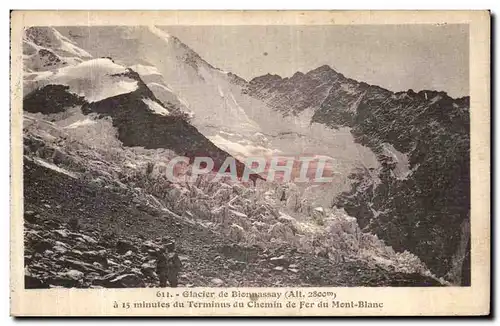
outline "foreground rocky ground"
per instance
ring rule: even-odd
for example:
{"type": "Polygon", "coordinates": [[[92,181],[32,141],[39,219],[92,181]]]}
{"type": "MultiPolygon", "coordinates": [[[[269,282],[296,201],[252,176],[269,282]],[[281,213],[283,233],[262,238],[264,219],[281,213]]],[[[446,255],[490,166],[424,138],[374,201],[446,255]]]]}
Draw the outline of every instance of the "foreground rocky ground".
{"type": "Polygon", "coordinates": [[[418,274],[397,273],[372,264],[356,260],[351,260],[335,263],[327,258],[281,246],[262,247],[241,245],[202,225],[166,210],[160,210],[145,206],[125,192],[117,192],[46,168],[25,159],[24,181],[25,280],[25,288],[77,287],[84,288],[154,287],[159,284],[155,270],[154,251],[165,241],[174,240],[183,265],[179,278],[180,286],[188,287],[211,286],[243,287],[264,286],[435,286],[440,284],[435,280],[418,274]]]}

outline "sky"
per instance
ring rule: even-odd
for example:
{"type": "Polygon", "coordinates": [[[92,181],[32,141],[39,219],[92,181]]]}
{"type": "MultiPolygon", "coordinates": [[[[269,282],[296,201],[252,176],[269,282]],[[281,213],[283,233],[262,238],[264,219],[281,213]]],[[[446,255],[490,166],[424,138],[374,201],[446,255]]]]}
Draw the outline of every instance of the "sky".
{"type": "Polygon", "coordinates": [[[232,72],[247,80],[269,73],[290,78],[296,71],[305,72],[326,64],[347,77],[383,87],[393,91],[401,91],[411,89],[415,91],[426,89],[445,91],[452,97],[469,96],[469,44],[468,25],[407,24],[409,25],[351,25],[305,26],[161,26],[164,30],[177,37],[212,65],[223,70],[232,72]]]}

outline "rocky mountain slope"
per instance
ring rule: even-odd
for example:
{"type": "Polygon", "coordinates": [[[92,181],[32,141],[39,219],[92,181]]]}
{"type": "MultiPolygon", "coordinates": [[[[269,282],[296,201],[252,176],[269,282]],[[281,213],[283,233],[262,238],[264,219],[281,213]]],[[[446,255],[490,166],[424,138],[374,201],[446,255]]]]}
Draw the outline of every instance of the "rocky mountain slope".
{"type": "MultiPolygon", "coordinates": [[[[53,42],[43,40],[58,40],[63,44],[70,41],[53,29],[45,28],[40,29],[32,28],[26,32],[25,44],[36,44],[39,49],[37,54],[25,55],[25,66],[29,77],[24,80],[24,110],[28,112],[46,114],[66,112],[69,108],[80,107],[83,115],[91,117],[84,120],[88,123],[103,117],[110,117],[117,132],[117,138],[125,146],[140,146],[146,148],[166,148],[190,158],[197,156],[211,157],[215,163],[214,169],[218,170],[229,154],[216,146],[188,122],[188,114],[179,106],[167,101],[163,102],[158,99],[136,71],[118,64],[109,58],[100,58],[94,59],[85,51],[73,45],[72,49],[77,53],[84,53],[85,57],[70,62],[62,57],[56,58],[62,63],[56,66],[50,63],[33,67],[30,63],[36,61],[35,57],[50,53],[55,57],[57,52],[50,48],[41,48],[42,45],[53,46],[53,42]],[[36,76],[32,77],[34,69],[36,76]]],[[[237,168],[241,177],[244,165],[237,160],[237,168]]]]}
{"type": "Polygon", "coordinates": [[[361,169],[350,176],[355,181],[351,190],[336,199],[336,204],[357,218],[362,228],[378,235],[397,250],[409,249],[423,259],[434,272],[458,283],[469,284],[470,270],[468,257],[469,239],[470,178],[469,153],[469,97],[453,99],[443,92],[431,91],[408,91],[395,93],[379,87],[349,79],[327,66],[322,66],[305,74],[297,73],[289,79],[274,75],[267,75],[253,79],[248,84],[247,93],[266,102],[270,106],[286,115],[296,115],[307,110],[313,110],[311,122],[321,123],[335,129],[348,126],[356,142],[371,148],[381,165],[381,170],[361,169]]]}
{"type": "Polygon", "coordinates": [[[187,219],[168,210],[155,208],[140,200],[131,192],[116,192],[111,189],[97,186],[37,164],[28,159],[25,163],[24,185],[25,193],[25,288],[77,287],[86,288],[157,287],[158,283],[155,267],[154,251],[165,241],[174,240],[183,265],[179,278],[180,286],[192,287],[211,286],[249,287],[254,286],[430,286],[441,284],[434,279],[415,273],[401,273],[359,260],[347,260],[340,265],[327,258],[277,244],[265,248],[237,243],[216,230],[207,227],[195,219],[187,219]]]}

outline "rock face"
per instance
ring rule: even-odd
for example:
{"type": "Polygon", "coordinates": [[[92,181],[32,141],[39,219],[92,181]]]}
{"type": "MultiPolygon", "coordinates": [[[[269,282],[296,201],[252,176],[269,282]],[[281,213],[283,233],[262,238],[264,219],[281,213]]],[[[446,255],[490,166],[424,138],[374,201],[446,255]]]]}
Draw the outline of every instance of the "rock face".
{"type": "MultiPolygon", "coordinates": [[[[214,171],[218,171],[225,159],[232,156],[218,147],[190,123],[188,114],[180,109],[179,103],[159,100],[137,72],[114,62],[110,57],[93,58],[90,54],[76,45],[76,41],[64,36],[54,28],[44,27],[34,27],[27,29],[23,39],[25,60],[23,108],[26,112],[47,114],[64,113],[70,108],[81,107],[81,112],[86,115],[97,114],[99,118],[111,118],[113,127],[117,130],[117,139],[125,146],[134,147],[140,146],[149,149],[169,149],[192,160],[197,156],[211,157],[215,161],[214,171]],[[38,52],[45,57],[50,54],[52,61],[61,60],[61,64],[34,65],[33,62],[38,60],[38,52]]],[[[181,61],[189,65],[203,64],[215,70],[192,51],[183,48],[181,53],[189,53],[181,61]]],[[[236,164],[239,178],[243,175],[244,164],[236,159],[236,164]]],[[[228,78],[241,85],[243,81],[231,74],[228,78]]],[[[173,37],[173,42],[179,47],[186,47],[173,37]]],[[[250,176],[254,182],[262,177],[255,175],[250,176]]],[[[144,70],[142,65],[133,65],[138,69],[144,70]]],[[[137,28],[145,33],[148,29],[137,28]]],[[[147,73],[143,78],[152,78],[147,73]]],[[[214,116],[211,111],[208,116],[214,116]]],[[[148,32],[149,36],[156,35],[148,32]]]]}
{"type": "MultiPolygon", "coordinates": [[[[123,79],[136,81],[138,87],[134,91],[110,97],[94,102],[88,102],[83,97],[73,94],[67,85],[47,85],[35,90],[24,97],[23,107],[27,112],[48,114],[65,112],[70,107],[81,106],[82,113],[86,115],[97,113],[100,118],[111,117],[113,125],[116,129],[118,138],[125,146],[134,147],[139,146],[149,149],[171,149],[179,155],[188,157],[192,163],[195,157],[211,157],[214,162],[213,172],[217,172],[227,158],[232,156],[216,146],[189,123],[185,116],[181,114],[169,114],[163,115],[151,110],[151,107],[165,108],[166,112],[175,112],[179,111],[169,103],[163,103],[158,100],[136,72],[128,69],[126,73],[111,75],[118,83],[123,79]]],[[[245,165],[236,159],[237,177],[243,176],[245,165]]],[[[250,174],[251,180],[264,179],[258,175],[250,174]]],[[[107,60],[111,63],[110,59],[99,59],[100,61],[107,60]]]]}
{"type": "Polygon", "coordinates": [[[435,279],[412,273],[399,273],[368,264],[359,260],[348,261],[338,264],[327,258],[310,253],[300,253],[286,245],[271,246],[267,249],[239,244],[199,224],[188,223],[182,216],[153,214],[137,210],[128,194],[116,193],[104,187],[89,197],[93,186],[82,181],[35,164],[25,160],[24,180],[26,216],[39,216],[34,220],[30,218],[24,220],[25,289],[59,287],[104,288],[157,287],[159,279],[155,272],[156,264],[155,251],[167,242],[176,239],[176,248],[183,265],[179,279],[179,287],[204,286],[214,287],[223,286],[360,286],[429,286],[440,285],[435,279]],[[77,231],[72,231],[68,223],[72,218],[77,218],[81,228],[77,231]],[[80,207],[89,207],[85,211],[80,207]]]}
{"type": "Polygon", "coordinates": [[[39,90],[26,95],[23,100],[23,108],[25,111],[35,113],[40,112],[46,114],[64,112],[66,108],[76,105],[80,105],[84,103],[84,100],[80,97],[74,94],[68,92],[69,86],[59,85],[48,85],[39,90]]]}
{"type": "Polygon", "coordinates": [[[157,275],[152,271],[155,261],[143,264],[141,270],[135,267],[140,265],[143,261],[148,260],[147,253],[138,253],[135,244],[127,240],[118,240],[114,249],[111,244],[102,239],[97,241],[94,233],[89,234],[72,232],[68,230],[68,225],[52,220],[41,220],[36,223],[25,221],[25,288],[72,287],[86,288],[91,287],[124,288],[155,286],[157,281],[157,275]],[[53,229],[54,225],[58,229],[53,229]]]}
{"type": "MultiPolygon", "coordinates": [[[[375,233],[398,251],[409,250],[418,255],[438,275],[444,276],[451,270],[453,258],[459,249],[463,222],[469,219],[470,200],[469,131],[469,97],[454,99],[443,92],[431,91],[410,91],[396,93],[347,78],[327,66],[322,66],[305,74],[297,73],[290,78],[268,75],[252,79],[247,86],[247,93],[266,102],[270,106],[286,115],[295,115],[308,108],[315,110],[310,122],[324,124],[332,128],[349,127],[356,141],[372,149],[382,166],[380,171],[362,170],[351,175],[353,182],[352,190],[337,198],[336,204],[358,219],[359,225],[366,231],[375,233]]],[[[468,276],[460,282],[468,285],[468,276]]],[[[471,268],[464,265],[465,270],[471,268]]]]}

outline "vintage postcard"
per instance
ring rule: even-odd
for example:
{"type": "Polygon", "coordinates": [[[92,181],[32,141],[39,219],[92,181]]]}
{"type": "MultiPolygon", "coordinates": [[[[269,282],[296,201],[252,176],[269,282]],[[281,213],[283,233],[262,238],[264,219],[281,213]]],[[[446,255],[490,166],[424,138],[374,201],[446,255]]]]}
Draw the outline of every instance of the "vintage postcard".
{"type": "Polygon", "coordinates": [[[11,15],[11,314],[15,316],[376,316],[399,315],[487,315],[490,311],[490,12],[482,11],[13,11],[11,15]]]}

